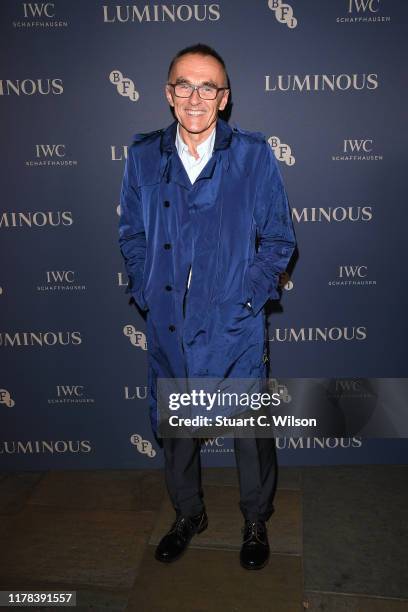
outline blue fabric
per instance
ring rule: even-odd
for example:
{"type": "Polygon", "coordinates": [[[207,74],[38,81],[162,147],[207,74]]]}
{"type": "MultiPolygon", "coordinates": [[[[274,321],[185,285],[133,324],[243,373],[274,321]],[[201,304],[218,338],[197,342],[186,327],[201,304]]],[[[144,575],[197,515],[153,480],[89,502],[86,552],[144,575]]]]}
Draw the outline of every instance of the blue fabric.
{"type": "Polygon", "coordinates": [[[282,178],[273,152],[262,134],[234,128],[218,117],[213,155],[192,185],[177,152],[175,141],[177,120],[164,130],[136,135],[128,151],[120,198],[119,242],[129,280],[126,292],[131,294],[140,308],[147,313],[148,372],[149,404],[153,431],[157,434],[156,378],[218,377],[261,378],[265,376],[264,354],[266,343],[265,314],[263,308],[268,299],[279,299],[278,284],[279,274],[285,270],[296,245],[293,226],[282,178]],[[186,296],[187,280],[190,262],[192,266],[191,286],[186,296]],[[252,309],[244,305],[250,300],[252,309]]]}

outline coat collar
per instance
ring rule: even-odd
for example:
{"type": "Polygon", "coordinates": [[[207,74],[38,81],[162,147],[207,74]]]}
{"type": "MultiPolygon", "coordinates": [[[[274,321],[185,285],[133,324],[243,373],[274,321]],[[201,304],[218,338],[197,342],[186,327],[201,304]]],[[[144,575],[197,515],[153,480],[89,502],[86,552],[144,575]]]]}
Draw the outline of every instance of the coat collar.
{"type": "MultiPolygon", "coordinates": [[[[179,157],[175,143],[177,128],[177,119],[162,132],[160,143],[161,157],[160,172],[160,176],[166,175],[166,182],[173,181],[190,190],[193,186],[190,181],[182,163],[179,157]]],[[[217,156],[221,156],[224,169],[227,170],[229,165],[229,148],[234,130],[223,119],[217,118],[215,139],[213,152],[221,151],[217,155],[213,155],[204,167],[197,180],[204,178],[211,178],[214,172],[217,161],[217,156]]]]}
{"type": "MultiPolygon", "coordinates": [[[[216,124],[216,130],[214,146],[214,151],[228,148],[231,142],[233,131],[227,122],[218,117],[216,124]]],[[[175,148],[175,142],[178,122],[176,119],[172,124],[167,127],[162,133],[160,147],[162,153],[165,151],[170,152],[174,152],[175,148]]]]}

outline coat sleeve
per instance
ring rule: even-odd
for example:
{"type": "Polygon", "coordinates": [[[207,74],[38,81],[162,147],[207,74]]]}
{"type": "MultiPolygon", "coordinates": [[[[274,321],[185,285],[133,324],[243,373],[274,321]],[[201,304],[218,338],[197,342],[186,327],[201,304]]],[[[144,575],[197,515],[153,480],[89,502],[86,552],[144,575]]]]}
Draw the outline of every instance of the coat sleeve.
{"type": "Polygon", "coordinates": [[[268,143],[264,140],[262,153],[257,172],[257,188],[255,198],[254,216],[256,222],[258,238],[258,249],[248,269],[250,301],[254,316],[256,316],[269,299],[279,299],[280,295],[278,291],[279,275],[285,271],[296,245],[296,241],[286,193],[276,158],[268,143]]]}
{"type": "Polygon", "coordinates": [[[142,290],[146,257],[146,238],[140,196],[138,191],[133,154],[133,149],[129,146],[121,188],[120,201],[119,238],[120,250],[125,262],[125,266],[129,281],[125,293],[130,293],[134,298],[139,307],[143,310],[149,310],[145,301],[142,290]]]}

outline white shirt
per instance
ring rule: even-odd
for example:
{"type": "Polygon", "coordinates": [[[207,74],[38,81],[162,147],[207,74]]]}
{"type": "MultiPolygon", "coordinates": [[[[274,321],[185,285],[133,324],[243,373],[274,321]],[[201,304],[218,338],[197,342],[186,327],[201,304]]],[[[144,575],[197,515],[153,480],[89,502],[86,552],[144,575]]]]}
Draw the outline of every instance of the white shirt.
{"type": "Polygon", "coordinates": [[[215,138],[216,129],[214,127],[210,135],[201,143],[196,147],[199,158],[197,159],[189,153],[188,146],[183,140],[179,131],[179,122],[177,125],[176,142],[175,142],[178,153],[191,182],[193,184],[203,168],[212,156],[215,138]]]}
{"type": "MultiPolygon", "coordinates": [[[[179,130],[179,123],[178,123],[175,143],[180,158],[192,184],[193,184],[200,173],[211,157],[213,152],[216,131],[215,126],[210,135],[201,143],[196,148],[199,156],[197,160],[188,150],[188,146],[181,137],[179,130]]],[[[191,281],[192,270],[190,265],[187,287],[188,289],[191,281]]]]}

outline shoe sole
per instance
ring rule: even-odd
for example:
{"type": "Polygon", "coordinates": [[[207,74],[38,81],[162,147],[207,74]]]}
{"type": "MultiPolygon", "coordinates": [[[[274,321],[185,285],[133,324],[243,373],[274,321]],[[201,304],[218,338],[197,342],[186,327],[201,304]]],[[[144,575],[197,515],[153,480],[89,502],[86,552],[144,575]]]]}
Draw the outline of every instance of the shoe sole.
{"type": "Polygon", "coordinates": [[[181,558],[185,553],[188,547],[191,540],[194,536],[195,535],[197,535],[201,533],[207,529],[208,525],[208,520],[202,527],[193,534],[186,546],[180,554],[170,559],[166,559],[159,556],[155,553],[155,559],[163,563],[169,564],[181,558]]]}

